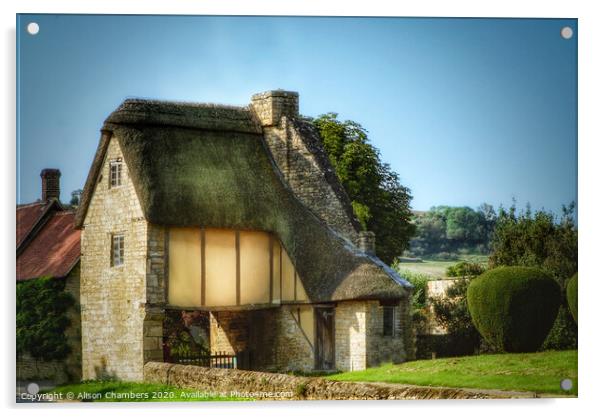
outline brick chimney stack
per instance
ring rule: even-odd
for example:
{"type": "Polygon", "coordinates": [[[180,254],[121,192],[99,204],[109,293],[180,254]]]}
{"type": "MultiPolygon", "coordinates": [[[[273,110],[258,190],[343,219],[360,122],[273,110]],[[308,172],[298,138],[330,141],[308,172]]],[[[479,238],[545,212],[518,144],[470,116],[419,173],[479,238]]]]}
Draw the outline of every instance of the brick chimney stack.
{"type": "Polygon", "coordinates": [[[281,90],[273,90],[253,95],[251,99],[251,107],[259,119],[262,126],[273,126],[278,125],[282,116],[295,117],[299,117],[299,95],[297,92],[281,90]]]}
{"type": "Polygon", "coordinates": [[[364,252],[371,255],[375,255],[375,234],[370,231],[360,231],[359,236],[359,248],[364,252]]]}
{"type": "Polygon", "coordinates": [[[46,168],[41,171],[40,175],[42,179],[42,200],[46,202],[52,199],[59,200],[60,196],[60,178],[61,174],[60,170],[56,169],[52,169],[46,168]]]}

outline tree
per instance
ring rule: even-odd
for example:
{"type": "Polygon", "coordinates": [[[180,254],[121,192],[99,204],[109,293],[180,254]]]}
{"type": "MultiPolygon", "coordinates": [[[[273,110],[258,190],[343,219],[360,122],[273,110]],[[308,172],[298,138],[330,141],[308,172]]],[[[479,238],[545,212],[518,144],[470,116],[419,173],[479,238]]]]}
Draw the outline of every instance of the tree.
{"type": "MultiPolygon", "coordinates": [[[[554,214],[543,210],[539,210],[533,213],[529,206],[522,213],[517,213],[516,206],[512,205],[508,210],[500,209],[491,244],[492,252],[489,259],[490,267],[505,266],[517,266],[538,267],[549,273],[557,282],[564,293],[566,283],[577,271],[577,228],[574,222],[574,214],[575,204],[571,202],[570,206],[563,206],[559,221],[554,214]]],[[[542,349],[562,349],[577,348],[577,328],[569,313],[565,296],[563,292],[562,302],[557,319],[542,349]]]]}
{"type": "Polygon", "coordinates": [[[35,359],[47,360],[64,359],[71,351],[65,332],[70,323],[68,312],[75,305],[75,300],[65,289],[65,279],[42,277],[17,283],[16,292],[16,345],[17,355],[21,356],[28,353],[35,359]]]}
{"type": "Polygon", "coordinates": [[[460,355],[472,354],[481,345],[481,337],[474,325],[468,309],[467,296],[467,289],[475,276],[465,275],[455,281],[451,286],[447,288],[444,297],[432,298],[431,301],[436,321],[447,330],[448,334],[447,351],[453,354],[460,355]]]}
{"type": "Polygon", "coordinates": [[[379,151],[369,143],[367,132],[360,124],[352,121],[339,121],[337,113],[329,113],[312,120],[314,126],[318,129],[324,148],[337,175],[352,202],[353,210],[363,229],[373,231],[376,236],[376,255],[389,264],[409,246],[409,241],[415,231],[415,227],[410,221],[412,214],[410,208],[411,195],[409,189],[401,184],[397,173],[392,170],[389,165],[381,161],[379,151]]]}
{"type": "Polygon", "coordinates": [[[455,253],[462,251],[487,253],[489,249],[489,244],[497,218],[492,206],[483,203],[478,210],[467,207],[436,206],[426,212],[415,214],[414,222],[417,228],[417,235],[411,242],[411,253],[417,256],[441,255],[448,252],[455,253]]]}
{"type": "Polygon", "coordinates": [[[79,189],[77,189],[71,192],[71,196],[70,205],[75,207],[79,206],[81,200],[81,196],[83,192],[83,190],[79,189]]]}

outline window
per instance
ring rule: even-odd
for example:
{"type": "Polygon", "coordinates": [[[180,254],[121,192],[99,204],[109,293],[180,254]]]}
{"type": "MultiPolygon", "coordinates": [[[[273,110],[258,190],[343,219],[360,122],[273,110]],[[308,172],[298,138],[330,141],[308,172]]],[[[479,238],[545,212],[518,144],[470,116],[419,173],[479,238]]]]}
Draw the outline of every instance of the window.
{"type": "Polygon", "coordinates": [[[395,306],[383,306],[383,336],[394,336],[394,318],[395,306]]]}
{"type": "Polygon", "coordinates": [[[122,162],[120,158],[110,162],[110,181],[109,183],[111,188],[118,187],[122,185],[122,162]]]}
{"type": "Polygon", "coordinates": [[[112,266],[118,266],[123,265],[124,261],[124,236],[121,234],[116,234],[112,236],[112,245],[111,260],[112,266]]]}

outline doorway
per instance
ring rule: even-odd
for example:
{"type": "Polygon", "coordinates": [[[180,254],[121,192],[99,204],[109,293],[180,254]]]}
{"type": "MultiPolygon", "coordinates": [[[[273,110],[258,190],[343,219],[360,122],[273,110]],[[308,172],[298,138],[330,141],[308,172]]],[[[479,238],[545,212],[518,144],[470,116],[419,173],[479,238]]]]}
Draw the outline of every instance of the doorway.
{"type": "Polygon", "coordinates": [[[334,332],[334,308],[330,307],[321,307],[315,308],[316,332],[315,351],[316,369],[321,370],[331,370],[335,368],[334,332]]]}

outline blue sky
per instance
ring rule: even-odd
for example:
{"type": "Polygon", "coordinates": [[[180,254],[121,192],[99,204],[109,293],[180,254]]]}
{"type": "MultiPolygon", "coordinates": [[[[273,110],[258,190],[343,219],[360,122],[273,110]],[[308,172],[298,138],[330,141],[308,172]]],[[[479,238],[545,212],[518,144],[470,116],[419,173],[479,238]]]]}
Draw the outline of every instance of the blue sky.
{"type": "Polygon", "coordinates": [[[331,111],[362,124],[369,132],[370,140],[413,193],[413,209],[424,210],[435,205],[465,205],[476,207],[482,202],[508,206],[514,197],[520,207],[526,203],[559,212],[561,206],[577,199],[577,23],[576,19],[472,19],[139,16],[52,15],[21,15],[17,16],[18,91],[17,202],[24,203],[40,198],[40,169],[50,167],[62,170],[62,200],[68,201],[72,190],[83,187],[95,150],[103,120],[126,96],[245,105],[254,93],[279,88],[300,92],[300,112],[311,117],[331,111]],[[26,25],[34,20],[41,28],[35,37],[26,33],[26,25]],[[567,40],[559,35],[562,27],[571,26],[575,35],[567,40]]]}

